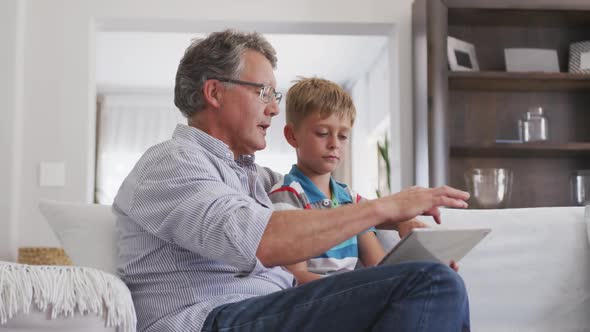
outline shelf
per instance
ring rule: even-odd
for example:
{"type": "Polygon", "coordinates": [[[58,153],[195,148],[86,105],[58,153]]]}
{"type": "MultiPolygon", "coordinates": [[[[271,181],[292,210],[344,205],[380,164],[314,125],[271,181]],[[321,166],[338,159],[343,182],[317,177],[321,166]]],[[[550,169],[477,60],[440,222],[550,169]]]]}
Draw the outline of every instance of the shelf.
{"type": "Polygon", "coordinates": [[[526,9],[526,4],[524,4],[512,1],[511,8],[498,8],[492,9],[483,7],[492,6],[498,1],[488,1],[487,4],[478,4],[471,0],[456,1],[452,0],[448,0],[447,3],[450,7],[448,13],[448,25],[475,27],[479,26],[498,27],[548,27],[567,28],[571,29],[578,28],[586,28],[588,25],[588,5],[575,4],[576,9],[584,9],[582,10],[573,10],[572,5],[562,4],[556,1],[546,8],[541,8],[537,3],[533,6],[538,7],[533,10],[526,9]],[[450,4],[454,2],[463,2],[463,5],[459,4],[450,4]]]}
{"type": "Polygon", "coordinates": [[[446,183],[465,189],[464,171],[473,168],[509,168],[516,174],[512,188],[512,207],[563,206],[570,204],[572,171],[590,168],[590,74],[569,73],[570,44],[590,39],[590,0],[482,0],[415,0],[412,8],[413,38],[413,49],[417,60],[413,62],[414,74],[415,154],[431,166],[416,165],[416,179],[435,185],[446,183]],[[504,50],[509,48],[531,48],[556,50],[560,72],[507,72],[504,50]],[[523,143],[516,141],[517,122],[526,109],[538,105],[548,109],[551,142],[523,143]],[[450,71],[448,65],[448,50],[446,41],[449,35],[473,45],[480,71],[450,71]]]}
{"type": "Polygon", "coordinates": [[[449,87],[453,89],[476,90],[497,90],[520,91],[590,91],[590,74],[554,73],[548,73],[536,72],[532,73],[483,71],[466,72],[448,71],[449,87]]]}
{"type": "Polygon", "coordinates": [[[497,158],[514,157],[519,158],[544,157],[580,157],[585,156],[590,157],[590,143],[565,143],[561,144],[549,143],[512,143],[471,145],[451,146],[451,156],[458,157],[480,157],[497,158]]]}

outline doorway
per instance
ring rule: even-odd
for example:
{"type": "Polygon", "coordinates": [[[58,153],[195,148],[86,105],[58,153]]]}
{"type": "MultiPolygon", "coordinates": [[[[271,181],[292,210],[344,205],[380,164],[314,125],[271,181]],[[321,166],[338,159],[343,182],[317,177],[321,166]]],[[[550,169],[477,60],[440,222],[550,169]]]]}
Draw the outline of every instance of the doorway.
{"type": "MultiPolygon", "coordinates": [[[[97,119],[97,158],[95,200],[99,203],[110,204],[120,184],[135,162],[148,147],[170,137],[175,123],[184,121],[173,104],[174,77],[179,60],[191,39],[202,37],[207,33],[125,31],[107,30],[96,32],[96,86],[98,106],[97,119]],[[143,130],[149,129],[148,135],[126,129],[125,122],[133,123],[138,113],[132,112],[143,112],[153,114],[151,122],[143,125],[143,130]],[[123,113],[127,113],[127,121],[123,120],[123,113]]],[[[348,164],[340,177],[364,197],[373,198],[379,182],[377,143],[390,138],[390,114],[393,106],[389,98],[393,86],[397,81],[391,79],[390,59],[391,25],[360,29],[339,29],[327,25],[317,26],[315,30],[291,28],[274,29],[275,33],[263,33],[277,51],[279,61],[276,73],[278,90],[286,92],[297,76],[316,76],[332,80],[339,84],[351,94],[357,109],[357,118],[353,131],[348,164]]],[[[280,173],[286,173],[295,161],[295,153],[283,138],[284,112],[274,119],[267,136],[267,148],[256,154],[257,163],[270,167],[280,173]]],[[[134,130],[142,126],[135,121],[134,130]]]]}

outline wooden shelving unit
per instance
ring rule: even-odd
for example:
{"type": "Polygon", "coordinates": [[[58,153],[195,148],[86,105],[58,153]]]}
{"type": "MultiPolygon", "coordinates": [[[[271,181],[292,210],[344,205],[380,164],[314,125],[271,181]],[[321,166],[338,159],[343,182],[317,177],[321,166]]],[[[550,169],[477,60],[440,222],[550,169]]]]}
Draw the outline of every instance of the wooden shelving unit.
{"type": "Polygon", "coordinates": [[[469,72],[455,72],[451,71],[448,73],[449,81],[449,86],[451,89],[474,90],[482,90],[487,91],[491,90],[508,91],[590,91],[590,74],[552,73],[527,73],[507,72],[491,71],[469,72]]]}
{"type": "Polygon", "coordinates": [[[574,158],[584,156],[590,156],[590,143],[575,143],[571,142],[558,144],[554,143],[503,143],[489,144],[467,145],[451,146],[451,157],[473,157],[496,158],[532,158],[530,157],[557,158],[563,157],[574,158]]]}
{"type": "Polygon", "coordinates": [[[446,184],[466,190],[464,175],[468,169],[476,167],[498,167],[511,169],[514,173],[511,207],[570,206],[570,177],[575,170],[590,169],[590,74],[568,73],[569,44],[590,39],[590,2],[583,0],[540,1],[536,0],[415,0],[413,5],[414,69],[415,145],[417,184],[435,186],[446,184]],[[557,50],[560,73],[533,72],[506,72],[504,53],[505,48],[536,48],[557,50]],[[495,143],[499,141],[512,142],[518,140],[518,121],[530,107],[543,107],[549,123],[549,141],[536,143],[495,143]],[[449,71],[446,44],[447,35],[474,44],[480,71],[449,71]]]}

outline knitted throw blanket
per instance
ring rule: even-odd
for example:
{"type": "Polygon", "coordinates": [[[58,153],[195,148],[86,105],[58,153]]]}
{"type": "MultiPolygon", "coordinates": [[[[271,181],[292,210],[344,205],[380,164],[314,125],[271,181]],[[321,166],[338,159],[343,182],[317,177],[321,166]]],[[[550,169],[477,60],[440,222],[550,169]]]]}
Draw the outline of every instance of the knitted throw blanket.
{"type": "Polygon", "coordinates": [[[83,315],[91,313],[104,318],[106,327],[118,327],[118,331],[129,332],[136,332],[136,315],[130,293],[124,283],[116,277],[96,269],[71,266],[35,266],[5,262],[0,262],[0,325],[20,312],[28,314],[33,303],[39,311],[44,312],[49,309],[51,313],[51,320],[60,316],[73,317],[77,312],[83,315]]]}

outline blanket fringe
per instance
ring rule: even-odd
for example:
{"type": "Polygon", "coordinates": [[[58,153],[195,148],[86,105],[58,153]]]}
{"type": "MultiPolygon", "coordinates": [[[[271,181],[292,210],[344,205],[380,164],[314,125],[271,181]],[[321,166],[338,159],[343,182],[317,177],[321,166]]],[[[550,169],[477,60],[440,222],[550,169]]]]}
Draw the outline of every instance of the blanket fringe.
{"type": "Polygon", "coordinates": [[[83,315],[91,313],[104,318],[106,327],[118,327],[118,331],[129,332],[136,332],[136,315],[130,292],[122,281],[113,275],[91,268],[71,266],[34,266],[4,262],[0,262],[0,325],[5,323],[20,312],[28,314],[33,303],[39,311],[46,312],[49,308],[52,320],[60,316],[73,317],[77,311],[83,315]]]}

